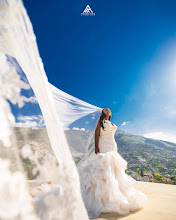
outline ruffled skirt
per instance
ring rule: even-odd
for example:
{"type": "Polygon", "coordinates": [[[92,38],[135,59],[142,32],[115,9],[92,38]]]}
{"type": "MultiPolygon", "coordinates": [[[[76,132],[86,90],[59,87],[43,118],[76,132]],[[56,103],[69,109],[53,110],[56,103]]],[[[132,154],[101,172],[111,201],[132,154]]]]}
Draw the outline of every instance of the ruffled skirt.
{"type": "Polygon", "coordinates": [[[78,170],[80,178],[81,190],[84,203],[90,218],[98,217],[101,214],[99,213],[114,212],[124,215],[128,214],[131,211],[142,208],[145,201],[148,199],[146,195],[132,186],[136,183],[136,180],[126,174],[125,171],[127,168],[127,161],[124,160],[118,152],[113,151],[111,152],[93,154],[91,158],[86,161],[87,162],[78,166],[78,170]]]}

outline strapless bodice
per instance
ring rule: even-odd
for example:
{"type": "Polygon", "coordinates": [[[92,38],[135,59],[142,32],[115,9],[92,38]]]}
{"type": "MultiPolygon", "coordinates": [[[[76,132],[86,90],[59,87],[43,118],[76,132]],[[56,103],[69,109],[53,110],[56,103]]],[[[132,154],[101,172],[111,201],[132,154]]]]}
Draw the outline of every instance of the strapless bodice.
{"type": "Polygon", "coordinates": [[[104,125],[104,130],[101,126],[100,130],[99,145],[99,149],[100,153],[104,153],[110,151],[116,151],[117,153],[117,146],[116,142],[114,138],[114,135],[117,129],[117,126],[116,125],[112,125],[110,121],[109,120],[105,120],[104,125]]]}

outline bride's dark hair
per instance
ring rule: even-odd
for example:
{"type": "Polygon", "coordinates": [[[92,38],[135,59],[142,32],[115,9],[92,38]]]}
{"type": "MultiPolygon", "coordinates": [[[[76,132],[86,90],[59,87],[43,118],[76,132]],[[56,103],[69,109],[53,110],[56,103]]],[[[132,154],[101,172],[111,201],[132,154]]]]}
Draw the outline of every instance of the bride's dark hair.
{"type": "MultiPolygon", "coordinates": [[[[102,112],[100,118],[100,125],[104,130],[103,120],[105,119],[106,115],[102,109],[102,112]]],[[[111,117],[110,115],[108,120],[110,121],[111,117]]]]}

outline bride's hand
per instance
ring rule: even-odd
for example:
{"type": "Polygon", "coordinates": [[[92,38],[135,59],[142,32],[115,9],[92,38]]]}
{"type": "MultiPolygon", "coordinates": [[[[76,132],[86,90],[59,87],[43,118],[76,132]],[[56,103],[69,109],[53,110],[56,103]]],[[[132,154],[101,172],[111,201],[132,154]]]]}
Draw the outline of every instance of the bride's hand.
{"type": "Polygon", "coordinates": [[[95,152],[96,154],[99,153],[99,149],[97,148],[95,148],[95,152]]]}

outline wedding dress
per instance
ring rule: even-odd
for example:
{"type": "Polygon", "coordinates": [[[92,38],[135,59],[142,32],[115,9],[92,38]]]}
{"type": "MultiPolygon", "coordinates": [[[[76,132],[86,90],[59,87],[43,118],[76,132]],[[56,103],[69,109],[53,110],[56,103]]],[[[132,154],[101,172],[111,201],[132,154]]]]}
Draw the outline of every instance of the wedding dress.
{"type": "Polygon", "coordinates": [[[93,153],[93,156],[87,159],[86,163],[81,164],[78,168],[80,178],[80,182],[82,195],[89,217],[92,218],[98,217],[100,213],[115,212],[124,215],[128,214],[131,211],[142,208],[144,203],[148,198],[145,194],[140,191],[135,189],[133,186],[136,182],[136,180],[126,174],[125,171],[127,168],[127,161],[125,161],[117,151],[117,145],[114,138],[115,131],[117,130],[117,126],[113,124],[108,120],[105,120],[104,125],[104,130],[100,127],[99,146],[99,153],[93,153]]]}

